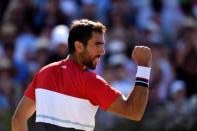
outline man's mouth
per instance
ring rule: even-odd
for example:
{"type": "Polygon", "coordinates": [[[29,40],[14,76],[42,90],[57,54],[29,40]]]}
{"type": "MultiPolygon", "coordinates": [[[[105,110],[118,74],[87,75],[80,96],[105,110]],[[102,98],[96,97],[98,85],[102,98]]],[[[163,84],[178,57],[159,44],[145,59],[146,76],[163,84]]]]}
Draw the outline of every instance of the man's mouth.
{"type": "Polygon", "coordinates": [[[98,58],[97,56],[94,60],[97,66],[98,63],[99,65],[100,59],[100,55],[98,58]]]}

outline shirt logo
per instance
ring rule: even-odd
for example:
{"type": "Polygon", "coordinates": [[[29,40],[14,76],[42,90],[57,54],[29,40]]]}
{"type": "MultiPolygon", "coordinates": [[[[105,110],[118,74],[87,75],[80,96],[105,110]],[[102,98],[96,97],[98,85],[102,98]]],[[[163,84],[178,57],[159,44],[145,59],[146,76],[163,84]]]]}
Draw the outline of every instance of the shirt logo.
{"type": "Polygon", "coordinates": [[[61,68],[66,69],[67,69],[67,66],[63,65],[65,66],[61,66],[61,68]]]}

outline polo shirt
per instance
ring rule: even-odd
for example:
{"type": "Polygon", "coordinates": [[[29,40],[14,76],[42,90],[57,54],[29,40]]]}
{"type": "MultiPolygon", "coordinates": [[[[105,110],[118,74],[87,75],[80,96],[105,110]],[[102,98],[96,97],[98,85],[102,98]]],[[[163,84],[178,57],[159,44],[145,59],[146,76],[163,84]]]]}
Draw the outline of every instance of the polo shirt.
{"type": "Polygon", "coordinates": [[[36,122],[41,123],[53,125],[62,128],[70,128],[78,130],[93,131],[95,126],[95,115],[97,111],[98,107],[105,110],[122,94],[118,91],[112,87],[101,77],[95,73],[91,71],[87,70],[83,70],[75,61],[68,59],[52,63],[44,67],[39,71],[35,75],[32,81],[29,85],[24,94],[27,97],[35,101],[36,103],[36,122]]]}

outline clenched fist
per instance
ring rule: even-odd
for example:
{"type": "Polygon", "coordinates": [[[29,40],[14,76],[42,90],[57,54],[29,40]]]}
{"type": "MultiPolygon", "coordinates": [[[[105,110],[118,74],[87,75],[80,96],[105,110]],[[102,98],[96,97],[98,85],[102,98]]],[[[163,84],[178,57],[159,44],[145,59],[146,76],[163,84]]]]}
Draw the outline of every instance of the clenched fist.
{"type": "Polygon", "coordinates": [[[132,57],[134,61],[135,61],[138,66],[142,66],[151,67],[152,60],[152,56],[151,49],[145,46],[135,46],[134,50],[133,48],[132,57]]]}

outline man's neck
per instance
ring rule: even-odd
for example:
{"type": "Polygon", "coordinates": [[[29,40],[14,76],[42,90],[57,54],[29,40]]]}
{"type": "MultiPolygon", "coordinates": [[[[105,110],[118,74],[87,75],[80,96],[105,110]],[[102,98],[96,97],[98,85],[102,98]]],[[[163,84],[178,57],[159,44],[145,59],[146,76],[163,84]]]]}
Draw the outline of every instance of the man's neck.
{"type": "Polygon", "coordinates": [[[81,60],[80,60],[78,56],[77,58],[77,56],[72,54],[68,54],[67,58],[66,59],[74,61],[75,63],[79,65],[82,70],[85,70],[87,67],[86,66],[82,64],[81,60]]]}

